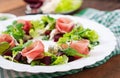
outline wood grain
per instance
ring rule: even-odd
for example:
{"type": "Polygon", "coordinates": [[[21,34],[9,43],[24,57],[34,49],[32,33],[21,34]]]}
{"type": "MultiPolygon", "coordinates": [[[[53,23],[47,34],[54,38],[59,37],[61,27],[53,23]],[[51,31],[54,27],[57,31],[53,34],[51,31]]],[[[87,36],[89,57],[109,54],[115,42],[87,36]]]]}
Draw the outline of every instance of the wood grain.
{"type": "Polygon", "coordinates": [[[7,12],[14,9],[18,8],[25,5],[25,3],[21,0],[0,0],[0,12],[7,12]]]}
{"type": "Polygon", "coordinates": [[[111,11],[116,9],[120,9],[120,0],[84,0],[83,3],[82,7],[81,8],[81,9],[88,8],[93,8],[101,10],[111,11]]]}

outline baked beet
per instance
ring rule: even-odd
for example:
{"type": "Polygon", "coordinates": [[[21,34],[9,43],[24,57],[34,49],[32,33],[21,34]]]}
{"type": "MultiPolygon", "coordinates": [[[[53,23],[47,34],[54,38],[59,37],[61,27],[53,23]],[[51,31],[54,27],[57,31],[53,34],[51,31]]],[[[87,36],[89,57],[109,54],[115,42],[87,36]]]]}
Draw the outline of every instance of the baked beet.
{"type": "Polygon", "coordinates": [[[19,53],[13,58],[17,61],[25,64],[29,64],[27,62],[27,58],[22,56],[21,53],[19,53]]]}
{"type": "Polygon", "coordinates": [[[8,51],[4,53],[3,56],[11,56],[12,58],[12,51],[8,51]]]}
{"type": "Polygon", "coordinates": [[[27,59],[27,58],[22,56],[21,58],[21,62],[25,64],[28,64],[27,59]]]}
{"type": "Polygon", "coordinates": [[[45,64],[46,65],[50,65],[52,61],[50,56],[45,56],[42,60],[41,58],[41,62],[45,64]]]}
{"type": "Polygon", "coordinates": [[[21,57],[22,57],[21,53],[18,53],[14,58],[15,60],[19,62],[20,60],[21,62],[21,57]]]}
{"type": "Polygon", "coordinates": [[[63,37],[63,33],[59,33],[61,34],[56,34],[54,37],[54,42],[57,42],[61,36],[62,37],[63,37]]]}
{"type": "Polygon", "coordinates": [[[69,60],[67,61],[70,62],[76,60],[74,56],[68,56],[69,60]]]}
{"type": "Polygon", "coordinates": [[[51,31],[52,30],[46,30],[45,33],[45,35],[50,35],[51,31]]]}

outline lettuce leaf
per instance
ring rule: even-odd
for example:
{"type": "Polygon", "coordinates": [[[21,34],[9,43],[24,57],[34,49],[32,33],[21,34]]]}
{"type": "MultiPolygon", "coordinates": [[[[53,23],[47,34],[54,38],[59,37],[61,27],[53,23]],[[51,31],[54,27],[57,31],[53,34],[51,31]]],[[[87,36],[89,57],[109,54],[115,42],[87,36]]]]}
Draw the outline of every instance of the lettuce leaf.
{"type": "Polygon", "coordinates": [[[37,30],[31,29],[30,28],[29,35],[34,38],[39,36],[39,34],[37,30]]]}
{"type": "Polygon", "coordinates": [[[3,33],[11,34],[16,40],[23,39],[24,35],[25,34],[23,28],[22,30],[23,24],[19,23],[18,24],[15,20],[12,25],[7,26],[7,30],[4,32],[3,33]]]}
{"type": "Polygon", "coordinates": [[[80,35],[84,30],[85,29],[81,26],[75,26],[75,27],[71,32],[67,33],[64,34],[63,37],[60,38],[57,43],[60,45],[64,43],[69,42],[73,40],[80,40],[81,39],[81,35],[80,35]]]}
{"type": "Polygon", "coordinates": [[[34,38],[39,36],[41,34],[45,34],[43,33],[47,30],[51,30],[55,28],[55,19],[47,15],[48,16],[43,16],[42,15],[41,20],[32,20],[31,22],[33,26],[32,29],[31,28],[29,32],[30,36],[32,36],[34,38]]]}
{"type": "Polygon", "coordinates": [[[70,42],[71,41],[75,41],[73,40],[77,41],[76,40],[86,39],[90,40],[91,43],[93,43],[97,41],[98,41],[99,37],[99,36],[95,30],[90,29],[86,28],[88,29],[81,27],[83,26],[75,26],[75,27],[71,32],[67,33],[64,34],[63,37],[60,38],[57,43],[60,45],[64,43],[70,42]]]}
{"type": "Polygon", "coordinates": [[[57,56],[56,59],[52,64],[53,65],[65,64],[68,63],[68,57],[65,55],[61,56],[57,56]]]}
{"type": "Polygon", "coordinates": [[[58,5],[55,10],[55,13],[66,13],[71,12],[78,9],[81,5],[82,4],[82,0],[60,0],[60,3],[59,1],[58,5]]]}
{"type": "Polygon", "coordinates": [[[99,37],[96,31],[88,29],[86,29],[84,33],[81,34],[81,37],[89,39],[92,43],[93,42],[97,41],[99,37]]]}
{"type": "Polygon", "coordinates": [[[55,22],[56,22],[54,18],[53,18],[48,15],[46,16],[42,16],[41,20],[47,25],[45,26],[49,25],[48,30],[51,30],[55,28],[55,22]]]}
{"type": "Polygon", "coordinates": [[[31,22],[34,29],[36,30],[40,30],[44,28],[45,26],[44,22],[40,20],[32,20],[31,22]]]}

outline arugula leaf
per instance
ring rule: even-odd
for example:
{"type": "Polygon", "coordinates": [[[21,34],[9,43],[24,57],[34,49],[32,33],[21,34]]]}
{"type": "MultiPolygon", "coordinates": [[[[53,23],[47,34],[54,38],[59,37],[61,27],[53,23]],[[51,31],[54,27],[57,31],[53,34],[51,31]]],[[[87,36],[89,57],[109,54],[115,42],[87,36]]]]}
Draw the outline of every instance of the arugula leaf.
{"type": "Polygon", "coordinates": [[[68,48],[62,51],[67,55],[70,56],[77,56],[82,57],[86,57],[88,55],[78,53],[77,51],[69,47],[70,48],[68,48]]]}
{"type": "Polygon", "coordinates": [[[8,42],[1,42],[0,45],[0,55],[4,54],[4,52],[8,49],[9,49],[10,46],[8,42]]]}
{"type": "Polygon", "coordinates": [[[20,45],[18,46],[15,47],[11,49],[14,51],[20,51],[24,48],[20,45]]]}
{"type": "Polygon", "coordinates": [[[13,25],[10,25],[8,26],[6,31],[2,33],[4,33],[11,34],[16,40],[23,39],[24,35],[24,30],[22,29],[23,25],[24,24],[18,23],[17,24],[15,20],[13,23],[13,25]]]}
{"type": "Polygon", "coordinates": [[[20,41],[20,44],[17,46],[11,49],[12,51],[13,58],[25,47],[30,45],[32,42],[31,40],[30,40],[23,44],[23,41],[22,40],[18,40],[20,41]]]}
{"type": "Polygon", "coordinates": [[[28,41],[22,45],[19,45],[11,49],[14,51],[21,51],[24,47],[28,46],[33,42],[30,40],[28,41]]]}
{"type": "Polygon", "coordinates": [[[32,42],[30,39],[29,41],[27,41],[24,45],[23,43],[23,47],[29,46],[32,42]]]}

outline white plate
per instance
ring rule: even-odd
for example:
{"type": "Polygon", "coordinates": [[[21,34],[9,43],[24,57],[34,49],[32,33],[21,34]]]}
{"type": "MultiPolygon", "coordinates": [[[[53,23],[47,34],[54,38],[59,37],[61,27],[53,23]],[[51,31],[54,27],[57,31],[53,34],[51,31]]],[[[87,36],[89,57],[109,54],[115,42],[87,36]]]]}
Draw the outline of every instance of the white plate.
{"type": "MultiPolygon", "coordinates": [[[[80,22],[85,28],[88,28],[96,30],[98,32],[100,39],[99,37],[100,45],[99,45],[94,48],[95,49],[91,51],[89,55],[90,55],[90,56],[86,58],[82,58],[78,60],[62,65],[48,66],[33,66],[22,64],[12,62],[5,59],[1,56],[0,57],[0,67],[4,68],[5,69],[13,70],[21,72],[25,72],[38,73],[48,73],[59,72],[68,71],[74,69],[79,69],[89,65],[91,65],[97,62],[98,61],[102,60],[107,56],[111,54],[111,53],[114,49],[116,44],[116,40],[113,33],[108,29],[106,28],[102,25],[90,20],[83,18],[64,15],[49,15],[55,18],[63,17],[67,17],[72,19],[76,22],[80,22]]],[[[20,19],[34,20],[39,19],[41,15],[31,15],[27,16],[24,16],[13,19],[6,21],[2,22],[0,27],[0,31],[1,31],[5,30],[6,26],[12,23],[13,20],[20,19]]]]}

